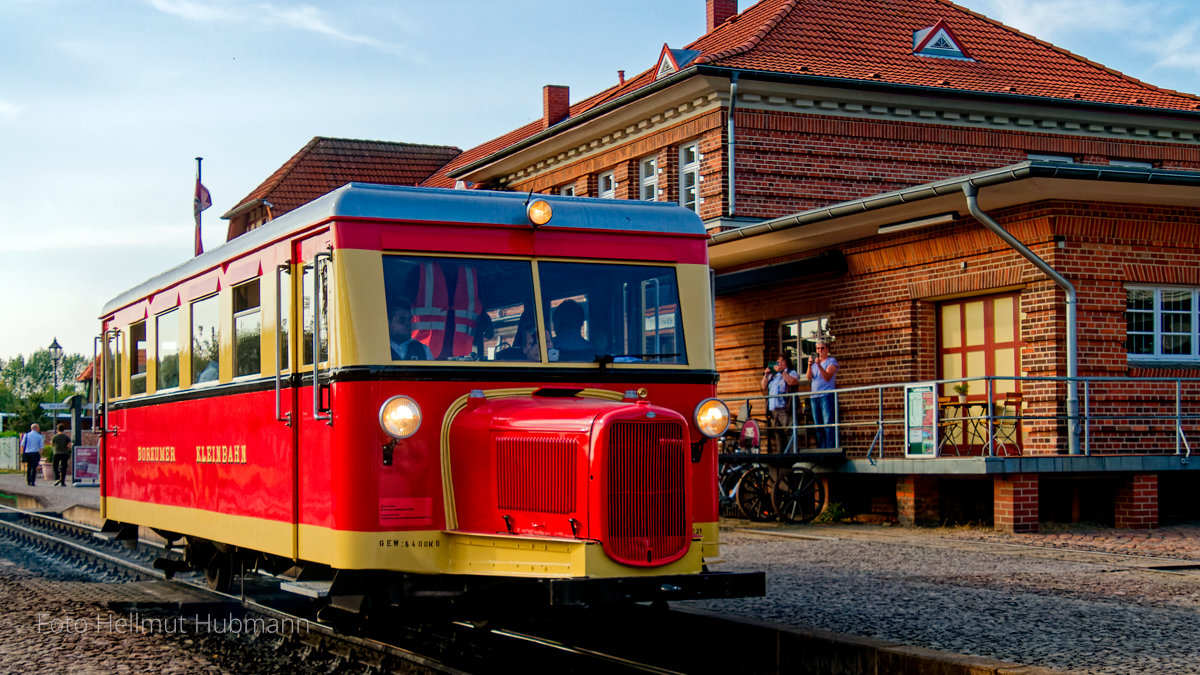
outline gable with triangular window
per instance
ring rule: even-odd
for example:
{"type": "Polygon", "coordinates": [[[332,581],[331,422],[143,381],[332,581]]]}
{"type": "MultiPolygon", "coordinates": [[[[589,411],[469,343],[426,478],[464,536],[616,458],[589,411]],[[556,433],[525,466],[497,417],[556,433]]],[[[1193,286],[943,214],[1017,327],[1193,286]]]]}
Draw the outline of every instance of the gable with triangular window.
{"type": "Polygon", "coordinates": [[[674,73],[684,68],[692,62],[701,52],[697,50],[671,49],[664,43],[655,73],[656,80],[674,73]]]}
{"type": "Polygon", "coordinates": [[[913,32],[913,51],[914,55],[957,59],[974,60],[956,36],[945,20],[940,20],[932,26],[913,32]]]}

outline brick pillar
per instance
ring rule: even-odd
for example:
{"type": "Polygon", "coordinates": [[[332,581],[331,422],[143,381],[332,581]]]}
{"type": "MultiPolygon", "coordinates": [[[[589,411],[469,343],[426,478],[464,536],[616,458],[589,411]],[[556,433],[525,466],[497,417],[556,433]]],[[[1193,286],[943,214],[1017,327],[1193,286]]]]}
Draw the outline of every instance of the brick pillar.
{"type": "Polygon", "coordinates": [[[1117,492],[1115,504],[1115,527],[1133,529],[1156,529],[1159,525],[1158,490],[1158,479],[1156,474],[1132,474],[1122,483],[1117,492]]]}
{"type": "Polygon", "coordinates": [[[993,514],[994,528],[999,531],[1018,532],[1037,532],[1039,525],[1039,474],[1006,474],[995,476],[993,486],[993,514]]]}
{"type": "Polygon", "coordinates": [[[923,522],[938,522],[940,518],[939,489],[937,477],[922,475],[905,475],[897,478],[896,487],[897,517],[902,525],[912,525],[923,522]]]}

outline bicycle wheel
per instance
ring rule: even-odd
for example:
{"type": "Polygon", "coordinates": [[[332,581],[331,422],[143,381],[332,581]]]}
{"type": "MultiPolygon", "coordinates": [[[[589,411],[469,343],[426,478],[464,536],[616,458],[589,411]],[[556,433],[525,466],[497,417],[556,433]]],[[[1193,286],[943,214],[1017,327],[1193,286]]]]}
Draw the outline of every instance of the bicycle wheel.
{"type": "Polygon", "coordinates": [[[773,506],[782,522],[810,522],[823,508],[825,498],[823,482],[809,468],[799,468],[781,473],[776,483],[772,494],[773,506]]]}
{"type": "Polygon", "coordinates": [[[744,472],[741,467],[728,465],[721,465],[718,481],[720,515],[726,517],[739,517],[743,515],[736,501],[736,488],[744,472]]]}
{"type": "Polygon", "coordinates": [[[770,520],[776,516],[771,500],[771,481],[769,471],[762,466],[753,468],[744,473],[737,486],[737,503],[743,515],[753,521],[760,522],[770,520]]]}

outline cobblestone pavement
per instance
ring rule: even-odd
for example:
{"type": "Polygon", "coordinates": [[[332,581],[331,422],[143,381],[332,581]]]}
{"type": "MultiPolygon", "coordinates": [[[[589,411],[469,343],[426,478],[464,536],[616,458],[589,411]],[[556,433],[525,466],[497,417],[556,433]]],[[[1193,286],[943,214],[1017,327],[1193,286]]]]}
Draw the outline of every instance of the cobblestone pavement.
{"type": "Polygon", "coordinates": [[[1012,535],[974,528],[909,528],[874,526],[794,526],[759,528],[743,521],[729,521],[723,533],[723,571],[764,570],[768,573],[768,598],[696,603],[707,609],[777,622],[1080,673],[1200,673],[1200,574],[1151,571],[1149,566],[1200,563],[1200,524],[1176,525],[1149,532],[1120,531],[1094,526],[1048,527],[1036,535],[1012,535]],[[1172,561],[1145,558],[1150,555],[1178,558],[1172,561]]]}

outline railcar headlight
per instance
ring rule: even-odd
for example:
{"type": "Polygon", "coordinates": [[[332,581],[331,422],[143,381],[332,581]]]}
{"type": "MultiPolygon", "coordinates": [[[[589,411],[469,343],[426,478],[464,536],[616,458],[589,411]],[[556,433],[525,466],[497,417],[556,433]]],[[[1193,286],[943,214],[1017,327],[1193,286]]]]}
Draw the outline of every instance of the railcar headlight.
{"type": "Polygon", "coordinates": [[[703,435],[711,438],[721,436],[729,427],[730,415],[727,407],[721,400],[710,398],[701,402],[697,407],[694,415],[696,426],[703,435]]]}
{"type": "Polygon", "coordinates": [[[420,408],[414,400],[406,396],[397,395],[386,400],[380,408],[379,419],[382,429],[389,435],[398,439],[406,438],[412,435],[419,429],[422,419],[420,408]]]}

